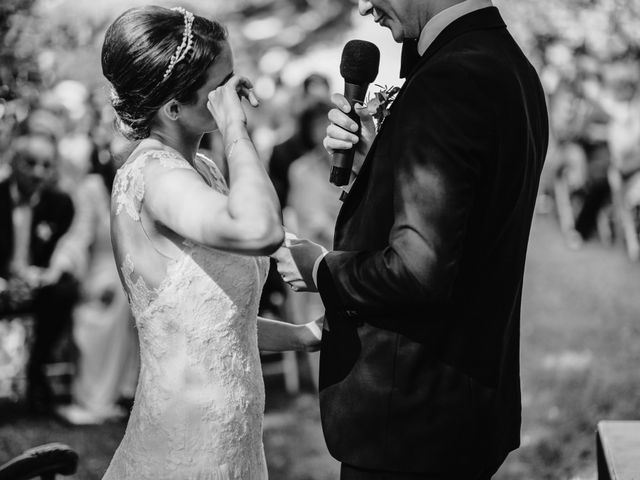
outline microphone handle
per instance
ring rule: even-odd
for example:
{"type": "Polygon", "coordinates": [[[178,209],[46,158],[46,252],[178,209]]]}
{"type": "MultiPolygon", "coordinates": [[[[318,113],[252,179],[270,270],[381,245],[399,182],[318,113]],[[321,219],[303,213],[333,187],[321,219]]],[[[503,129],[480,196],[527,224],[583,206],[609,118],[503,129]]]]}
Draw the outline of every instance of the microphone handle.
{"type": "MultiPolygon", "coordinates": [[[[354,156],[355,148],[351,148],[334,152],[332,162],[332,167],[329,181],[336,186],[342,186],[348,184],[350,179],[354,156]]],[[[360,127],[360,119],[355,110],[354,105],[358,103],[364,104],[366,93],[368,88],[368,84],[361,85],[345,82],[344,95],[351,106],[351,110],[348,115],[353,120],[358,124],[358,136],[360,127]]]]}

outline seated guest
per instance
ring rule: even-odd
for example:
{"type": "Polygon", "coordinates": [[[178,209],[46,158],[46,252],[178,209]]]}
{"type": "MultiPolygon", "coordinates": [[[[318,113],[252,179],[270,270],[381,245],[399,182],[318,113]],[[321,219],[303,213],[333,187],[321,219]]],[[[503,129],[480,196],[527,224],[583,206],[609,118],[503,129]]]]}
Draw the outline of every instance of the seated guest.
{"type": "Polygon", "coordinates": [[[0,278],[10,283],[17,280],[28,287],[32,301],[30,309],[34,319],[33,343],[27,368],[27,396],[31,407],[37,410],[43,410],[51,407],[52,391],[45,374],[44,367],[57,343],[69,329],[72,309],[77,296],[77,283],[71,275],[63,275],[57,282],[45,283],[43,275],[58,241],[68,229],[73,219],[74,210],[71,198],[53,187],[57,158],[56,144],[52,137],[44,134],[28,133],[16,139],[13,145],[12,172],[8,179],[0,182],[0,278]]]}
{"type": "Polygon", "coordinates": [[[72,385],[72,404],[56,407],[56,413],[69,423],[76,425],[97,424],[124,417],[127,413],[117,403],[122,398],[133,399],[138,373],[138,341],[126,296],[119,281],[110,240],[110,189],[113,180],[108,169],[101,165],[94,144],[86,133],[65,136],[59,141],[60,163],[66,172],[67,182],[75,185],[74,200],[76,213],[70,229],[58,244],[52,257],[49,271],[50,279],[57,279],[65,272],[71,273],[81,281],[80,297],[73,314],[73,337],[79,352],[77,372],[72,385]]]}
{"type": "Polygon", "coordinates": [[[315,145],[310,133],[311,123],[310,107],[322,101],[327,102],[329,98],[329,86],[327,78],[318,74],[312,74],[307,77],[303,83],[303,96],[301,100],[301,112],[296,121],[296,126],[294,134],[281,143],[275,145],[268,164],[270,177],[273,183],[281,205],[286,205],[290,187],[289,180],[289,169],[292,163],[302,156],[313,149],[315,145]]]}
{"type": "Polygon", "coordinates": [[[296,227],[291,226],[298,236],[309,239],[327,248],[331,248],[333,241],[333,232],[337,216],[341,205],[340,198],[342,190],[329,182],[331,167],[331,158],[324,149],[322,142],[324,138],[327,126],[327,117],[330,107],[326,102],[318,102],[308,106],[302,113],[305,134],[310,140],[311,149],[293,162],[289,170],[288,176],[290,184],[287,205],[288,209],[295,217],[296,227]]]}
{"type": "MultiPolygon", "coordinates": [[[[332,248],[334,228],[341,204],[340,198],[342,190],[329,182],[331,166],[331,158],[322,145],[327,126],[327,116],[331,107],[325,102],[321,101],[308,105],[302,113],[303,127],[313,148],[292,163],[288,172],[289,182],[288,202],[283,213],[285,226],[301,238],[308,239],[328,249],[332,248]]],[[[291,321],[298,324],[312,321],[323,316],[325,310],[318,292],[300,292],[287,298],[291,321]]],[[[319,369],[319,352],[311,352],[308,356],[312,379],[317,384],[319,369]]]]}

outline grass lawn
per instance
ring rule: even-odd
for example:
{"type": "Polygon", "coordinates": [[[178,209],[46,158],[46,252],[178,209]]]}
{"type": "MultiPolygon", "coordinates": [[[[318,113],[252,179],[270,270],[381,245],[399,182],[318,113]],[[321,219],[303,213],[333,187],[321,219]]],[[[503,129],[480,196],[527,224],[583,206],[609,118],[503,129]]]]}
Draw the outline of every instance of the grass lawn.
{"type": "Polygon", "coordinates": [[[521,341],[522,348],[521,363],[523,394],[523,420],[522,447],[511,455],[497,479],[501,480],[550,479],[595,480],[595,432],[597,421],[605,419],[640,420],[640,294],[640,265],[629,262],[619,244],[614,248],[606,248],[596,242],[589,243],[579,251],[568,251],[562,243],[555,223],[544,217],[538,217],[533,229],[525,279],[525,294],[522,316],[521,341]]]}
{"type": "MultiPolygon", "coordinates": [[[[523,431],[521,449],[511,454],[495,480],[595,480],[595,430],[597,421],[603,419],[640,419],[640,293],[640,265],[629,263],[621,248],[605,248],[597,243],[587,244],[582,250],[575,252],[565,249],[553,219],[538,216],[534,225],[526,273],[522,328],[523,431]]],[[[320,428],[317,401],[308,383],[299,396],[286,395],[280,378],[267,378],[267,411],[265,419],[265,444],[271,480],[328,480],[337,478],[338,465],[327,453],[320,428]]],[[[78,450],[81,464],[75,479],[99,480],[124,431],[124,424],[112,424],[100,427],[70,428],[46,417],[30,418],[20,404],[2,404],[0,408],[0,463],[32,446],[51,441],[61,441],[78,450]]]]}

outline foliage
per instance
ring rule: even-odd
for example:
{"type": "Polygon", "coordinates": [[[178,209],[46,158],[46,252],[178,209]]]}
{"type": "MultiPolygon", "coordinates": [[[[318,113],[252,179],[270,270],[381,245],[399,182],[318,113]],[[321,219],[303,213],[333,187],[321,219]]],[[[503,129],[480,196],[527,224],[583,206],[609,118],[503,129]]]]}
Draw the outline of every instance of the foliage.
{"type": "Polygon", "coordinates": [[[640,31],[637,27],[640,22],[640,0],[571,0],[559,2],[555,0],[538,0],[534,2],[527,0],[496,0],[497,4],[505,14],[508,24],[523,43],[533,46],[539,42],[559,41],[573,48],[581,48],[598,58],[604,60],[631,52],[640,52],[640,31]]]}
{"type": "Polygon", "coordinates": [[[11,98],[15,96],[22,83],[31,81],[36,71],[33,55],[20,45],[22,34],[28,27],[31,10],[36,0],[4,0],[0,5],[0,98],[11,98]]]}

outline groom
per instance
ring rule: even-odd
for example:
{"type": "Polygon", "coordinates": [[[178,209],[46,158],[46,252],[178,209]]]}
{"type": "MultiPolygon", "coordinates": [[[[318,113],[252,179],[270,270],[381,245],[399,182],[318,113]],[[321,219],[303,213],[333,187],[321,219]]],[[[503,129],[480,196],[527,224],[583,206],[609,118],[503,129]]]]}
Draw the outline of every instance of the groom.
{"type": "MultiPolygon", "coordinates": [[[[491,478],[510,451],[518,447],[521,417],[519,373],[519,324],[525,257],[539,179],[547,148],[548,122],[544,96],[538,76],[510,35],[497,9],[487,0],[359,0],[359,11],[390,30],[396,42],[404,42],[403,63],[406,81],[376,138],[369,147],[370,119],[365,113],[357,149],[367,157],[343,204],[336,226],[334,250],[325,254],[312,242],[295,240],[279,254],[279,271],[294,289],[318,290],[327,310],[321,351],[320,400],[323,429],[329,450],[342,464],[341,479],[420,479],[483,480],[491,478]]],[[[336,94],[325,144],[330,153],[355,142],[345,97],[336,94]]]]}

